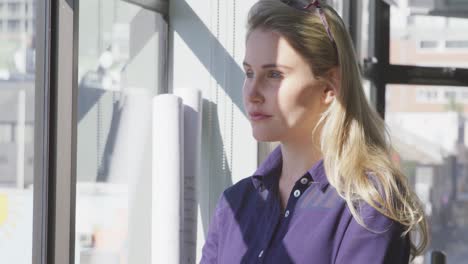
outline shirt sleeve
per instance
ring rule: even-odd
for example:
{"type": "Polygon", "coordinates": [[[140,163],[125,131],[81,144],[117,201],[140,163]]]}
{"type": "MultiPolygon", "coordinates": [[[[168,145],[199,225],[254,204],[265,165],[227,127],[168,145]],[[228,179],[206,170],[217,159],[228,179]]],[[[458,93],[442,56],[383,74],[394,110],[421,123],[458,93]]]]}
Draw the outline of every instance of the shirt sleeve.
{"type": "Polygon", "coordinates": [[[352,217],[343,238],[337,253],[335,264],[358,264],[362,263],[389,264],[409,263],[409,256],[410,246],[408,236],[401,237],[403,231],[403,226],[397,222],[390,219],[379,212],[367,204],[363,210],[362,217],[369,230],[362,226],[352,217]]]}
{"type": "Polygon", "coordinates": [[[224,206],[224,193],[222,193],[219,198],[213,215],[209,224],[206,240],[204,245],[202,249],[202,255],[201,259],[200,264],[214,264],[218,263],[218,257],[219,235],[219,228],[220,224],[219,223],[221,216],[221,212],[224,206]]]}

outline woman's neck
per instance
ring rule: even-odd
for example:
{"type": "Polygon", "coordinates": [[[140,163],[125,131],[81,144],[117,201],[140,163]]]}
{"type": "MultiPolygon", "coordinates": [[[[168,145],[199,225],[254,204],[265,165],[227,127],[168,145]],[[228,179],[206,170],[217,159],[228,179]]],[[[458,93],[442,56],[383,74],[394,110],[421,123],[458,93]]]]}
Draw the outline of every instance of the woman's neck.
{"type": "Polygon", "coordinates": [[[282,163],[282,167],[280,179],[281,182],[286,183],[293,184],[303,176],[305,172],[309,170],[312,166],[322,158],[322,154],[319,147],[318,147],[311,142],[308,144],[305,142],[297,142],[293,143],[281,143],[282,163]]]}

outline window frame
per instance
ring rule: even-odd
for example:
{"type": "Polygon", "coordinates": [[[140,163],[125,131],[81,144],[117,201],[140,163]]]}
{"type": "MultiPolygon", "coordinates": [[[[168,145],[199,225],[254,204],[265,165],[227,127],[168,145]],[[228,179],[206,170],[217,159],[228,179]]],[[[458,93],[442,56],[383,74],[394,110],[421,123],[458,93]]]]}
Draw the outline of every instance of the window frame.
{"type": "Polygon", "coordinates": [[[431,67],[404,65],[390,64],[389,60],[390,50],[390,6],[385,0],[377,0],[375,1],[370,1],[369,38],[369,57],[362,62],[363,73],[366,79],[370,80],[376,95],[375,105],[378,112],[382,118],[385,118],[385,104],[386,88],[387,84],[404,84],[450,86],[468,86],[468,69],[464,68],[448,67],[431,67]]]}
{"type": "MultiPolygon", "coordinates": [[[[33,227],[32,264],[48,264],[75,263],[75,232],[77,140],[78,72],[79,0],[42,0],[34,4],[31,8],[37,23],[34,23],[35,31],[36,63],[35,94],[34,153],[33,227]]],[[[169,12],[169,0],[155,0],[150,2],[138,0],[119,0],[122,1],[147,3],[140,6],[161,14],[166,18],[169,12]]],[[[165,72],[162,81],[167,83],[167,72],[165,72]]],[[[164,59],[167,66],[167,55],[164,59]]]]}
{"type": "Polygon", "coordinates": [[[33,223],[33,256],[32,263],[38,264],[55,263],[74,263],[74,238],[76,169],[76,150],[77,70],[77,46],[78,26],[77,22],[78,0],[46,0],[38,2],[36,13],[37,20],[36,31],[36,78],[35,115],[34,190],[33,223]]]}

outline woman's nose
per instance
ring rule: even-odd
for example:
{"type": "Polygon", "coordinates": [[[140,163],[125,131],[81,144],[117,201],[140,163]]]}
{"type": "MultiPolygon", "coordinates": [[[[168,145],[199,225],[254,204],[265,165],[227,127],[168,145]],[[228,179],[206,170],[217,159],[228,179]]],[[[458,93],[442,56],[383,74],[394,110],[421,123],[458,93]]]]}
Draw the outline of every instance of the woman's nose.
{"type": "Polygon", "coordinates": [[[250,85],[248,85],[247,90],[247,95],[249,102],[256,103],[261,102],[264,100],[263,96],[260,92],[260,86],[258,82],[256,81],[252,81],[250,85]]]}

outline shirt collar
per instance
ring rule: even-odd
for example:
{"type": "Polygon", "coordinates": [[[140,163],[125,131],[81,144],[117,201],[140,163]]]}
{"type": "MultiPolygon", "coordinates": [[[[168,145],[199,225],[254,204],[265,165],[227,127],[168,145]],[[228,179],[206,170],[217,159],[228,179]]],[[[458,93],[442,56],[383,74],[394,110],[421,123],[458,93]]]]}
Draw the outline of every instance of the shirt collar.
{"type": "MultiPolygon", "coordinates": [[[[253,175],[251,177],[254,186],[257,190],[262,191],[262,186],[271,184],[274,181],[266,181],[274,177],[279,176],[282,166],[282,161],[281,144],[274,149],[260,165],[253,175]]],[[[307,171],[309,176],[311,177],[313,181],[318,183],[323,192],[329,184],[325,171],[323,164],[323,159],[321,159],[317,162],[307,171]]]]}

